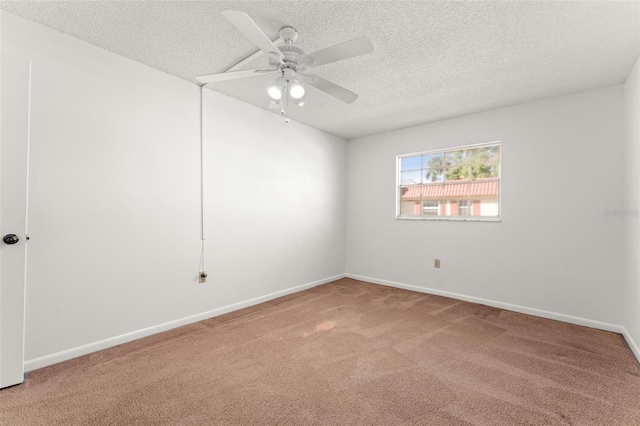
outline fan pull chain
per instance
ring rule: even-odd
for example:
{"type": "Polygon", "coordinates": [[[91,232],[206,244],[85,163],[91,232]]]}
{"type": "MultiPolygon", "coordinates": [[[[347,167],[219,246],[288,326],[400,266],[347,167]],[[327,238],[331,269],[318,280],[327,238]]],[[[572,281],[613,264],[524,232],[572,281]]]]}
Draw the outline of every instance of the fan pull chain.
{"type": "Polygon", "coordinates": [[[281,115],[285,118],[285,123],[289,123],[290,121],[287,111],[288,110],[289,96],[288,97],[289,82],[285,78],[283,94],[284,99],[283,103],[283,107],[281,111],[281,115]]]}

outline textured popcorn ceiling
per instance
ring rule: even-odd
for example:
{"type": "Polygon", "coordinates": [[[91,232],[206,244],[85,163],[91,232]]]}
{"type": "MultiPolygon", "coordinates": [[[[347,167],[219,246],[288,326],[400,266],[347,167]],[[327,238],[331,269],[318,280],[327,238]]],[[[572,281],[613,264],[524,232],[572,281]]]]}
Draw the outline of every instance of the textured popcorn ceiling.
{"type": "MultiPolygon", "coordinates": [[[[364,35],[370,38],[376,50],[371,54],[316,68],[312,71],[359,94],[360,98],[353,104],[347,105],[313,88],[308,87],[308,102],[303,108],[291,107],[290,118],[347,139],[508,105],[615,84],[623,83],[638,55],[640,38],[640,2],[598,2],[570,1],[528,2],[294,1],[219,2],[215,1],[39,1],[1,1],[2,9],[26,18],[157,69],[195,83],[194,76],[222,71],[254,51],[254,46],[219,13],[226,9],[246,11],[271,39],[275,39],[281,26],[290,25],[299,31],[298,45],[308,53],[364,35]]],[[[209,85],[212,89],[262,108],[268,104],[265,90],[274,78],[261,76],[209,85]]],[[[259,57],[247,66],[251,68],[266,65],[266,58],[259,57]]]]}

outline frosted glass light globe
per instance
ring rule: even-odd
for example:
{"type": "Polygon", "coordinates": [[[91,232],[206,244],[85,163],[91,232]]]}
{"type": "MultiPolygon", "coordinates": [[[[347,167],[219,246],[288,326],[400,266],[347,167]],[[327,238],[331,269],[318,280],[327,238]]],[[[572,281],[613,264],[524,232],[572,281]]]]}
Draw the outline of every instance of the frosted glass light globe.
{"type": "Polygon", "coordinates": [[[294,99],[300,99],[305,95],[305,91],[304,87],[297,82],[295,82],[290,86],[289,93],[290,91],[290,96],[294,99]]]}
{"type": "Polygon", "coordinates": [[[279,101],[282,97],[283,94],[281,88],[275,83],[271,85],[268,88],[267,92],[270,98],[276,101],[279,101]]]}

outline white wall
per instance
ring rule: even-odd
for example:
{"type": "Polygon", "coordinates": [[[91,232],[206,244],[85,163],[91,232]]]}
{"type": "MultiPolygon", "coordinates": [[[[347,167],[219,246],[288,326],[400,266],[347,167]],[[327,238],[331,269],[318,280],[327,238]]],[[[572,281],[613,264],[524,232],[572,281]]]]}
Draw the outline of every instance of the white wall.
{"type": "MultiPolygon", "coordinates": [[[[624,86],[624,134],[623,157],[623,194],[624,210],[631,212],[637,211],[640,207],[640,65],[640,58],[635,64],[624,86]]],[[[632,215],[623,218],[623,256],[624,268],[623,272],[624,294],[624,318],[623,323],[626,329],[626,338],[639,360],[640,358],[640,229],[639,223],[640,218],[632,215]]]]}
{"type": "Polygon", "coordinates": [[[197,284],[200,256],[200,190],[199,87],[14,16],[2,12],[2,52],[26,57],[33,62],[29,233],[26,326],[26,356],[28,370],[193,321],[216,315],[338,277],[344,273],[346,148],[344,140],[293,122],[287,125],[278,116],[206,90],[207,252],[208,283],[197,284]]]}
{"type": "Polygon", "coordinates": [[[339,138],[294,122],[286,124],[283,118],[206,89],[207,159],[209,169],[207,183],[209,196],[207,208],[209,218],[208,231],[212,260],[209,264],[210,275],[221,287],[218,296],[226,304],[261,293],[269,293],[304,283],[344,274],[345,267],[346,209],[346,142],[339,138]]]}
{"type": "Polygon", "coordinates": [[[462,297],[516,310],[617,331],[622,323],[621,219],[604,216],[604,209],[619,209],[622,204],[621,175],[622,125],[622,86],[607,88],[500,109],[352,140],[348,144],[347,275],[376,282],[462,297]],[[474,223],[395,220],[395,155],[502,140],[502,223],[474,223]],[[433,269],[434,257],[443,260],[441,269],[433,269]]]}

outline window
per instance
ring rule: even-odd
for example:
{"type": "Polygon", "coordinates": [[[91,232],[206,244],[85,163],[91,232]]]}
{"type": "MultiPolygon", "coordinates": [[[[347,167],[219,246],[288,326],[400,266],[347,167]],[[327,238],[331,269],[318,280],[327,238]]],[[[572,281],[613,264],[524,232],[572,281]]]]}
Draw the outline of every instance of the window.
{"type": "Polygon", "coordinates": [[[458,203],[458,215],[461,216],[470,216],[471,210],[469,200],[459,200],[458,203]]]}
{"type": "Polygon", "coordinates": [[[433,151],[397,156],[397,174],[398,184],[397,217],[401,219],[460,220],[500,220],[500,183],[501,147],[500,142],[433,151]]]}
{"type": "Polygon", "coordinates": [[[423,201],[422,204],[422,215],[425,216],[438,216],[439,214],[439,202],[437,201],[423,201]]]}

